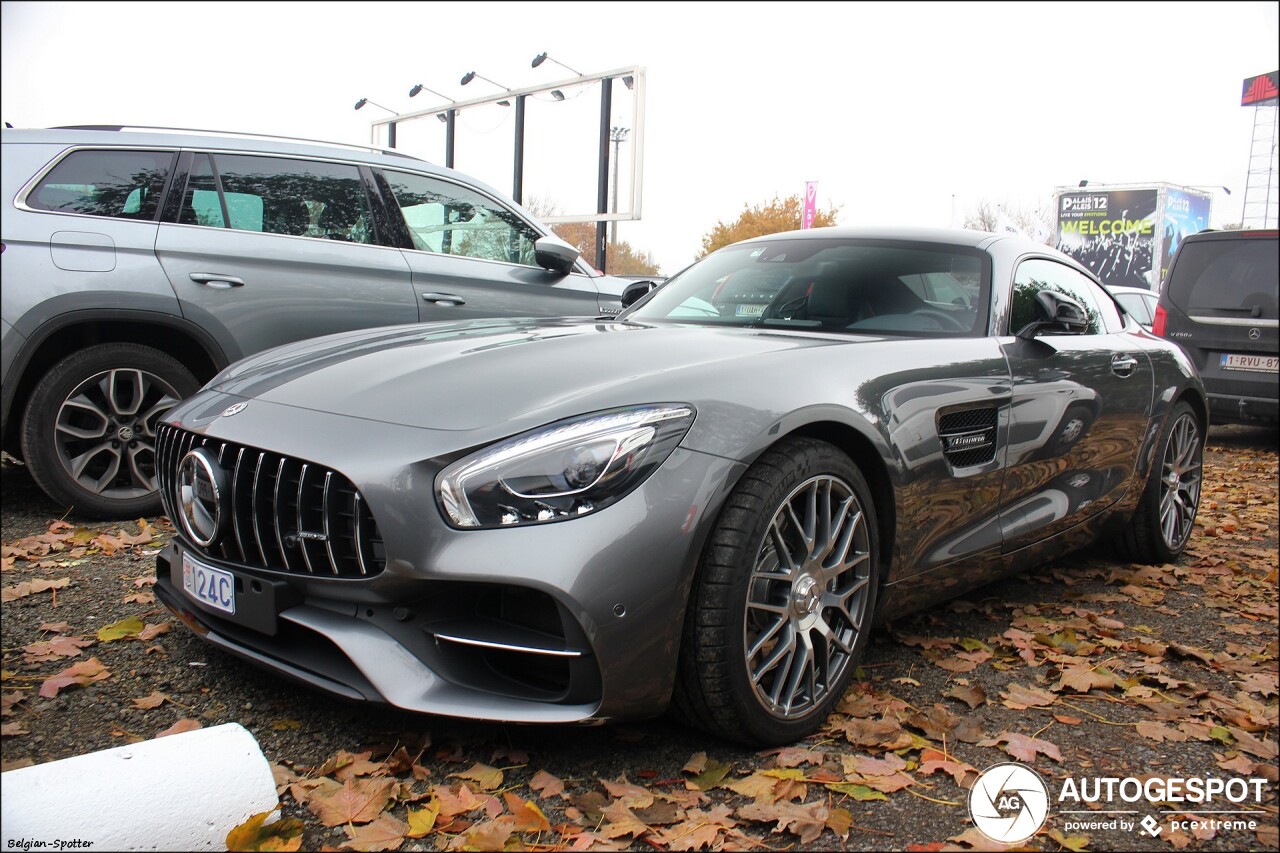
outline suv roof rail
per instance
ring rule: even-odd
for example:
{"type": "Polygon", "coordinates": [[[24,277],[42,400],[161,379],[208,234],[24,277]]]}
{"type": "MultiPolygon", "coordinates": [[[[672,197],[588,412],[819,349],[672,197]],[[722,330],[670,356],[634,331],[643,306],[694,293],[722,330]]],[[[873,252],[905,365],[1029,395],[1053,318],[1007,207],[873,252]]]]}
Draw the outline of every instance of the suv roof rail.
{"type": "Polygon", "coordinates": [[[370,151],[381,154],[421,160],[396,150],[372,145],[365,145],[304,138],[282,135],[206,129],[140,125],[71,125],[59,126],[52,129],[64,129],[120,132],[131,131],[154,131],[175,132],[250,139],[269,139],[302,142],[362,151],[370,151]]]}

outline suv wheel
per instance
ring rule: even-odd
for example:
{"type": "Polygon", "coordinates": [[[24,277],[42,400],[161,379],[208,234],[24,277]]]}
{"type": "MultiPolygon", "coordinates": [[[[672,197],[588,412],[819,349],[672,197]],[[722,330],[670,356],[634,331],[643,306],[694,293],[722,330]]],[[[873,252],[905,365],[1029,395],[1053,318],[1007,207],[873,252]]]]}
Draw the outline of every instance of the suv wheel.
{"type": "Polygon", "coordinates": [[[25,460],[35,481],[55,500],[71,507],[79,516],[102,519],[130,519],[162,513],[155,477],[155,426],[167,410],[200,387],[193,374],[173,358],[155,348],[129,343],[106,343],[85,348],[59,361],[41,380],[30,399],[23,421],[22,444],[25,460]]]}

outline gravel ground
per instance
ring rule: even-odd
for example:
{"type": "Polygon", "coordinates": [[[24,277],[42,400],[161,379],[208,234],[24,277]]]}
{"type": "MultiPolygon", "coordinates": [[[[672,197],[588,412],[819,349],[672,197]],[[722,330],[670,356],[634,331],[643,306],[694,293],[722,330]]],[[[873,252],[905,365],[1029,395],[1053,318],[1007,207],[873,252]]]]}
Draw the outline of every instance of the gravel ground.
{"type": "Polygon", "coordinates": [[[177,623],[146,639],[99,640],[98,631],[131,616],[153,627],[171,621],[149,594],[156,544],[172,531],[164,519],[149,519],[151,542],[138,523],[56,525],[61,513],[7,456],[3,469],[3,617],[4,769],[49,761],[149,738],[186,719],[205,726],[237,721],[253,734],[281,776],[342,778],[327,762],[340,754],[370,752],[371,764],[348,773],[358,779],[394,776],[401,787],[381,818],[405,821],[445,789],[456,794],[476,763],[503,770],[501,784],[466,784],[536,803],[554,829],[485,836],[502,801],[444,819],[422,837],[368,842],[350,825],[326,826],[304,787],[281,794],[283,814],[302,823],[302,849],[483,849],[503,841],[533,849],[731,849],[967,849],[984,846],[971,829],[965,788],[945,772],[924,774],[929,748],[978,770],[1011,758],[1008,733],[1033,737],[1058,748],[1058,759],[1042,753],[1029,762],[1056,789],[1060,780],[1090,776],[1265,776],[1269,781],[1254,830],[1188,834],[1169,826],[1172,808],[1149,808],[1168,828],[1157,837],[1121,830],[1073,831],[1057,809],[1024,849],[1268,850],[1277,848],[1277,637],[1277,432],[1272,428],[1216,427],[1210,430],[1204,500],[1193,545],[1177,565],[1144,571],[1095,552],[1071,556],[879,630],[855,686],[827,729],[789,751],[759,753],[709,738],[669,720],[597,727],[518,727],[425,717],[348,705],[277,680],[200,642],[177,623]],[[850,769],[858,760],[904,756],[911,785],[901,790],[850,769]],[[94,657],[110,672],[104,679],[40,696],[45,679],[94,657]],[[1093,671],[1131,680],[1081,693],[1054,686],[1082,658],[1093,671]],[[75,655],[43,659],[33,644],[82,637],[75,655]],[[616,801],[631,804],[650,829],[621,833],[616,801]],[[801,805],[819,809],[816,836],[782,814],[801,805]],[[652,806],[625,798],[616,786],[623,779],[658,797],[652,806]],[[793,787],[762,798],[734,781],[768,781],[793,787]],[[888,721],[896,742],[868,740],[863,723],[888,721]],[[1018,706],[1014,685],[1039,690],[1043,705],[1018,706]],[[702,752],[708,769],[728,767],[720,786],[698,774],[702,752]],[[986,695],[973,709],[955,696],[976,687],[986,695]],[[545,787],[543,772],[565,783],[563,796],[545,787]],[[64,579],[68,585],[33,592],[30,583],[64,579]],[[163,693],[159,706],[144,710],[136,700],[163,693]],[[403,745],[412,761],[384,761],[403,745]],[[861,779],[871,788],[826,786],[861,779]],[[767,808],[752,813],[753,797],[767,808]]]}

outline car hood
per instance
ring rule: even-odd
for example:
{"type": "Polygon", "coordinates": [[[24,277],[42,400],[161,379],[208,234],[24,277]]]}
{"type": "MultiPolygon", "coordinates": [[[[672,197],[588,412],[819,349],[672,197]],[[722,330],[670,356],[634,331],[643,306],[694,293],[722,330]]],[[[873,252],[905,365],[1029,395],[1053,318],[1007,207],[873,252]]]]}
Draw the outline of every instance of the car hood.
{"type": "Polygon", "coordinates": [[[735,361],[734,371],[724,371],[723,383],[751,377],[742,361],[780,351],[847,343],[849,339],[758,330],[722,329],[685,325],[656,325],[594,320],[544,319],[475,321],[469,323],[404,326],[330,336],[281,347],[243,360],[216,378],[210,389],[248,399],[409,426],[446,430],[470,430],[579,406],[581,411],[615,404],[685,400],[670,380],[676,373],[713,371],[735,361]]]}

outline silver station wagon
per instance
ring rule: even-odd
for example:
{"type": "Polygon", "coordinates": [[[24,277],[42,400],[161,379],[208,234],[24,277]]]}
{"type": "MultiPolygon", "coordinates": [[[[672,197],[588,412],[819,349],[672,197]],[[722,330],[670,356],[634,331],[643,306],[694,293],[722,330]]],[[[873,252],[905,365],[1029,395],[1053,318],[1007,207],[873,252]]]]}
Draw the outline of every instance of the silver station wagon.
{"type": "Polygon", "coordinates": [[[268,347],[339,331],[404,323],[502,316],[616,315],[626,281],[600,275],[517,204],[467,176],[393,151],[246,135],[100,128],[3,129],[2,411],[4,448],[25,460],[36,482],[56,501],[84,517],[131,518],[157,513],[155,431],[160,416],[228,364],[268,347]]]}

